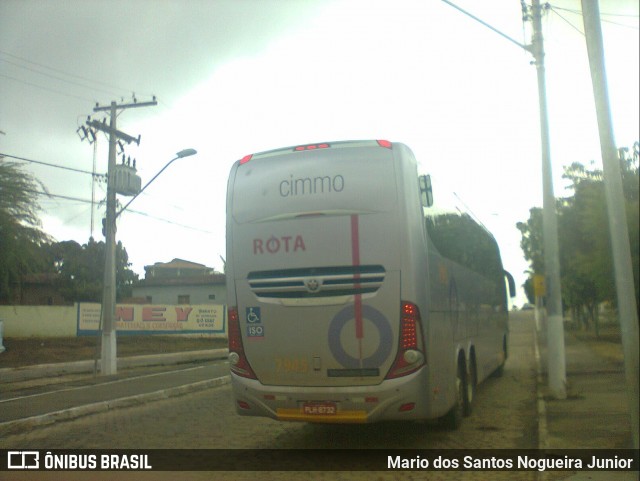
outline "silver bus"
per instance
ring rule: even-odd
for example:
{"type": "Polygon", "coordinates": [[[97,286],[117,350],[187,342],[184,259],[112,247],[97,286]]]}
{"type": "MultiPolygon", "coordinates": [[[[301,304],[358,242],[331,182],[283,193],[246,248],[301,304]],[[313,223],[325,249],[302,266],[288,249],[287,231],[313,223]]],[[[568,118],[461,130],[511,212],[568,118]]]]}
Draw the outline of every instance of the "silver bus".
{"type": "Polygon", "coordinates": [[[492,235],[461,208],[441,209],[428,176],[419,176],[415,158],[408,146],[383,140],[366,140],[299,145],[246,156],[233,164],[228,181],[226,222],[229,356],[235,408],[240,415],[269,417],[277,420],[335,423],[363,423],[390,420],[420,420],[441,418],[454,429],[471,410],[476,386],[495,371],[500,372],[508,355],[508,318],[506,278],[513,296],[513,278],[503,270],[498,247],[492,235]]]}

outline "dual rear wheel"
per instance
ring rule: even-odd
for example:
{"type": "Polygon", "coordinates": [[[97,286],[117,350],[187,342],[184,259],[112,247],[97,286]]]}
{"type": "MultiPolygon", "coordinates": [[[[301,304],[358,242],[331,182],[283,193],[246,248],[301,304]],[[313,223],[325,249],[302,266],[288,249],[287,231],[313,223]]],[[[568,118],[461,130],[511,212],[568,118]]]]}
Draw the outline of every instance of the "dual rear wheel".
{"type": "Polygon", "coordinates": [[[455,403],[449,412],[442,419],[445,427],[452,430],[456,430],[461,426],[463,417],[469,416],[472,412],[473,400],[475,396],[477,381],[477,375],[474,357],[471,358],[469,369],[467,369],[464,358],[461,356],[456,369],[456,390],[455,388],[456,398],[455,403]]]}

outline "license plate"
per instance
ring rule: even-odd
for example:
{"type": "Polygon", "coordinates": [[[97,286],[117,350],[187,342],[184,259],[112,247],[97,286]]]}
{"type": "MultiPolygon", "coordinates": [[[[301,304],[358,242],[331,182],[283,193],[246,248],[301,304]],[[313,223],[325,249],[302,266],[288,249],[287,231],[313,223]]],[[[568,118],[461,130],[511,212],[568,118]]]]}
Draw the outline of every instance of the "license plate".
{"type": "Polygon", "coordinates": [[[303,404],[303,413],[308,415],[329,416],[337,414],[337,408],[336,403],[332,402],[311,402],[303,404]]]}

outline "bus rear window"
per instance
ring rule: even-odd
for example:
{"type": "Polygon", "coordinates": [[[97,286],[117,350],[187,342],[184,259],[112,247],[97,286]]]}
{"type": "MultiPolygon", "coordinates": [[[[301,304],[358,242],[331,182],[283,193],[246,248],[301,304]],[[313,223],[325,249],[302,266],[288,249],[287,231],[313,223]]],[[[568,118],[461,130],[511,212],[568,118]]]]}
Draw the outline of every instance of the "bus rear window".
{"type": "Polygon", "coordinates": [[[390,211],[396,204],[396,179],[392,154],[389,150],[376,148],[358,148],[294,153],[250,161],[237,169],[233,189],[233,216],[236,222],[243,223],[301,215],[381,212],[390,211]]]}

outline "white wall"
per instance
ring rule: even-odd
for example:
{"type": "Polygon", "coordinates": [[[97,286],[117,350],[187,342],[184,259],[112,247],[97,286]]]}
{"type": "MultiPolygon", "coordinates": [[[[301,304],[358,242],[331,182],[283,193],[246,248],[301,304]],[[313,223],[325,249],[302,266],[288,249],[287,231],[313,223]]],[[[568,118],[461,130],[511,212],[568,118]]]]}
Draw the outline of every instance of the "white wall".
{"type": "MultiPolygon", "coordinates": [[[[18,338],[35,337],[76,337],[78,332],[78,303],[71,306],[0,306],[0,319],[3,323],[5,338],[14,337],[18,338]]],[[[220,326],[224,326],[224,332],[219,332],[211,335],[215,337],[226,337],[226,323],[222,323],[222,314],[219,318],[220,326]]],[[[211,306],[219,308],[224,312],[225,306],[211,306]]],[[[175,332],[168,332],[167,335],[175,335],[175,332]]],[[[99,316],[99,303],[98,305],[98,318],[99,316]]],[[[155,330],[153,334],[159,334],[155,330]]]]}
{"type": "Polygon", "coordinates": [[[0,306],[0,318],[4,325],[4,337],[75,337],[77,330],[77,305],[72,306],[0,306]]]}

